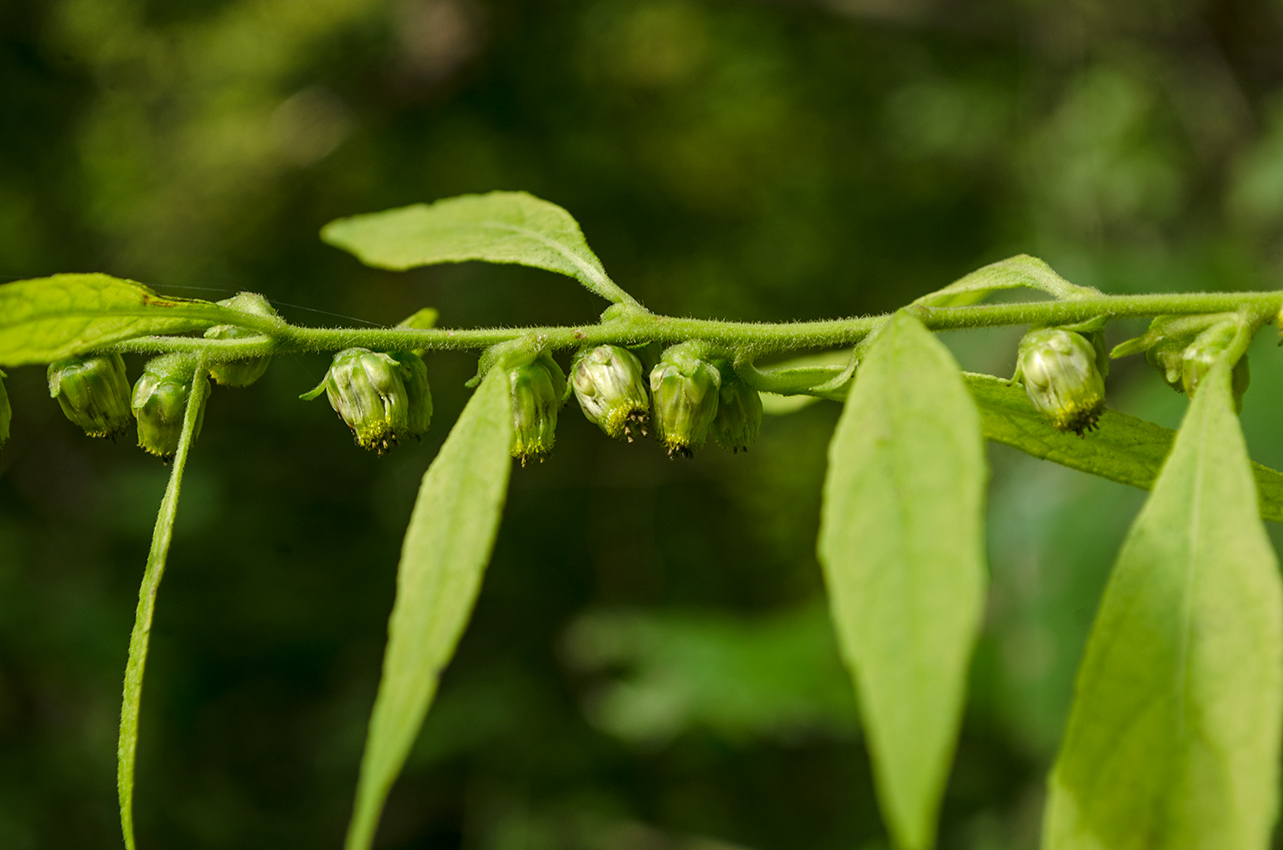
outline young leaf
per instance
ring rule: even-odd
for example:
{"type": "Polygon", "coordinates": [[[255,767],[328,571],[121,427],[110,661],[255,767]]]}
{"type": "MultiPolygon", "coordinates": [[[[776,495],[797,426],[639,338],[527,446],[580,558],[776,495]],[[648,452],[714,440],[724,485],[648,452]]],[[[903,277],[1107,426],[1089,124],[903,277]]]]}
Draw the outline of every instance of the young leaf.
{"type": "Polygon", "coordinates": [[[863,361],[830,446],[818,551],[829,591],[831,608],[843,653],[852,674],[873,761],[882,811],[900,847],[921,850],[932,845],[937,815],[960,724],[968,666],[983,611],[985,588],[983,501],[987,474],[979,418],[953,359],[944,346],[907,313],[899,313],[863,361]]]}
{"type": "Polygon", "coordinates": [[[1267,848],[1276,811],[1281,711],[1283,707],[1283,595],[1276,560],[1256,510],[1256,493],[1231,394],[1229,365],[1223,358],[1199,387],[1154,489],[1125,540],[1101,604],[1080,670],[1066,736],[1051,778],[1043,845],[1050,850],[1089,848],[1164,850],[1267,848]]]}
{"type": "Polygon", "coordinates": [[[509,447],[512,424],[507,377],[503,370],[492,368],[465,409],[423,479],[404,542],[398,574],[396,600],[390,620],[382,676],[370,722],[353,815],[346,840],[346,850],[367,850],[372,844],[384,802],[419,731],[436,690],[439,677],[451,657],[470,616],[495,539],[511,466],[509,447]]]}
{"type": "MultiPolygon", "coordinates": [[[[980,411],[985,438],[1020,450],[1032,455],[1111,480],[1148,490],[1152,487],[1162,465],[1170,452],[1176,432],[1145,420],[1107,409],[1098,422],[1098,429],[1083,437],[1057,431],[1031,405],[1024,390],[992,376],[966,373],[964,377],[980,411]]],[[[1261,518],[1283,523],[1283,473],[1253,462],[1251,468],[1259,490],[1261,518]]]]}
{"type": "Polygon", "coordinates": [[[576,221],[565,209],[524,192],[497,192],[469,195],[335,220],[322,228],[321,239],[353,254],[367,265],[401,271],[418,266],[474,260],[532,266],[575,277],[589,290],[612,302],[637,303],[610,280],[596,255],[590,250],[576,221]]]}
{"type": "Polygon", "coordinates": [[[980,268],[949,285],[914,301],[915,305],[939,307],[966,306],[980,301],[997,291],[1020,288],[1030,288],[1044,292],[1058,299],[1069,299],[1101,295],[1094,288],[1075,285],[1064,279],[1042,260],[1028,255],[1021,254],[980,268]]]}
{"type": "Polygon", "coordinates": [[[185,465],[209,388],[209,383],[203,370],[197,370],[183,419],[180,441],[173,460],[169,481],[159,509],[140,591],[135,620],[130,640],[122,703],[118,742],[118,797],[123,837],[127,850],[134,850],[135,844],[132,804],[141,695],[156,597],[168,554],[185,465]]]}
{"type": "Polygon", "coordinates": [[[51,277],[21,281],[0,285],[0,365],[43,363],[87,352],[124,339],[143,335],[179,333],[222,323],[240,324],[241,313],[208,302],[162,297],[140,284],[102,274],[59,274],[51,277]]]}

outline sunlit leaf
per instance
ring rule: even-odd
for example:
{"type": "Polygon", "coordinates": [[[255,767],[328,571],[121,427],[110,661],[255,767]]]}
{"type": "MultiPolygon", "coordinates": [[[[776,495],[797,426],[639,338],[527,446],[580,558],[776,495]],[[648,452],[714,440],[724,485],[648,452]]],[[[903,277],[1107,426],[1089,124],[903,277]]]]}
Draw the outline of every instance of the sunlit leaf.
{"type": "Polygon", "coordinates": [[[372,845],[382,807],[417,735],[434,696],[440,675],[449,661],[469,619],[495,539],[511,467],[509,449],[511,416],[507,378],[502,369],[491,370],[458,420],[423,480],[403,545],[383,670],[361,765],[355,808],[347,837],[347,850],[366,850],[372,845]]]}
{"type": "Polygon", "coordinates": [[[574,277],[590,290],[612,302],[633,301],[610,278],[586,242],[577,222],[565,209],[524,192],[497,192],[469,195],[335,220],[324,227],[320,237],[330,244],[354,254],[366,265],[402,271],[419,266],[475,260],[533,266],[574,277]]]}
{"type": "Polygon", "coordinates": [[[130,639],[122,702],[118,742],[118,796],[123,837],[128,850],[134,850],[133,798],[136,755],[142,688],[157,593],[164,571],[180,494],[184,468],[209,389],[208,379],[199,370],[195,375],[183,421],[179,445],[173,459],[169,480],[157,517],[139,595],[134,624],[130,639]]]}
{"type": "Polygon", "coordinates": [[[983,502],[987,474],[979,418],[951,354],[915,318],[899,313],[862,363],[830,447],[819,546],[839,641],[855,682],[863,725],[869,742],[882,811],[897,842],[909,850],[921,850],[933,844],[937,815],[961,720],[968,666],[983,611],[985,586],[983,502]]]}
{"type": "Polygon", "coordinates": [[[100,274],[59,274],[51,277],[21,281],[0,285],[0,365],[16,365],[50,362],[140,335],[177,333],[204,328],[218,323],[236,323],[240,313],[208,302],[164,297],[137,283],[100,274]]]}
{"type": "Polygon", "coordinates": [[[1257,514],[1255,485],[1231,395],[1229,368],[1223,359],[1203,382],[1186,415],[1171,454],[1123,546],[1103,598],[1080,670],[1065,740],[1051,779],[1044,846],[1052,850],[1207,850],[1267,848],[1276,812],[1281,711],[1283,707],[1283,594],[1274,553],[1257,514]]]}
{"type": "Polygon", "coordinates": [[[984,266],[943,288],[913,301],[915,305],[942,307],[966,306],[980,301],[997,291],[1021,288],[1029,288],[1044,292],[1059,300],[1101,295],[1096,289],[1073,284],[1063,278],[1042,260],[1028,255],[1022,254],[984,266]]]}

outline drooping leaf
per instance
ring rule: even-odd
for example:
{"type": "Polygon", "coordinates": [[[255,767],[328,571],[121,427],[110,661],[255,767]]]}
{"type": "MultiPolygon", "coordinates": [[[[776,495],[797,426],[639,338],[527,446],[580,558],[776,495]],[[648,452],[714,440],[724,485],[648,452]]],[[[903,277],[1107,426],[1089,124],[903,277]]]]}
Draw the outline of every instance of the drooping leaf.
{"type": "Polygon", "coordinates": [[[475,260],[526,265],[575,277],[588,289],[612,302],[634,302],[609,277],[588,245],[576,221],[565,209],[524,192],[497,191],[484,194],[468,195],[335,220],[321,230],[323,241],[354,254],[367,265],[401,271],[419,266],[475,260]]]}
{"type": "Polygon", "coordinates": [[[62,274],[0,285],[0,365],[18,365],[49,362],[141,335],[180,333],[222,323],[235,324],[241,313],[204,301],[163,297],[137,283],[100,274],[62,274]]]}
{"type": "Polygon", "coordinates": [[[915,318],[900,312],[862,363],[830,446],[818,549],[841,646],[855,683],[862,721],[869,743],[882,812],[900,847],[921,850],[932,845],[937,816],[960,725],[969,662],[980,624],[986,586],[983,511],[986,470],[979,418],[951,354],[915,318]]]}
{"type": "Polygon", "coordinates": [[[511,466],[509,446],[512,423],[507,378],[502,369],[492,369],[470,401],[424,477],[405,538],[398,572],[396,601],[390,620],[382,676],[369,726],[353,814],[346,841],[347,850],[366,850],[372,845],[382,807],[416,737],[436,691],[438,680],[450,659],[468,621],[496,535],[511,466]]]}
{"type": "Polygon", "coordinates": [[[1094,288],[1075,285],[1064,279],[1042,260],[1029,255],[1021,254],[985,266],[941,289],[917,299],[915,305],[939,307],[966,306],[980,301],[997,291],[1021,288],[1029,288],[1044,292],[1058,299],[1069,299],[1101,295],[1094,288]]]}
{"type": "Polygon", "coordinates": [[[193,379],[192,388],[184,415],[179,445],[173,459],[169,480],[159,510],[139,594],[135,621],[130,639],[122,702],[118,742],[118,797],[123,837],[127,850],[135,850],[135,841],[132,806],[138,730],[143,681],[157,593],[164,571],[170,544],[186,460],[198,426],[209,387],[208,381],[203,371],[198,370],[193,379]]]}
{"type": "MultiPolygon", "coordinates": [[[[991,376],[967,373],[963,376],[979,408],[986,439],[1016,448],[1029,454],[1108,479],[1147,490],[1151,488],[1164,461],[1170,452],[1176,432],[1146,420],[1108,409],[1098,421],[1098,429],[1082,437],[1057,431],[1031,405],[1023,388],[991,376]]],[[[1259,511],[1262,518],[1283,523],[1283,473],[1254,462],[1250,465],[1260,493],[1259,511]]]]}
{"type": "Polygon", "coordinates": [[[1229,365],[1223,358],[1199,387],[1185,417],[1170,456],[1125,541],[1103,597],[1079,673],[1065,740],[1051,777],[1043,845],[1050,850],[1206,850],[1267,848],[1276,812],[1281,711],[1283,707],[1283,593],[1276,560],[1256,510],[1256,493],[1243,438],[1231,399],[1229,365]]]}

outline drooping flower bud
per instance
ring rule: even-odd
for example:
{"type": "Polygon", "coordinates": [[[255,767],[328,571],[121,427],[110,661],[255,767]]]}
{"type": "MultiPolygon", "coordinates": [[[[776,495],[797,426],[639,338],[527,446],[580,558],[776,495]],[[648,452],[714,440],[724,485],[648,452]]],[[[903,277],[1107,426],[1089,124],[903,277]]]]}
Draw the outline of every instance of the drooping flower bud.
{"type": "Polygon", "coordinates": [[[1144,351],[1147,361],[1159,371],[1165,381],[1178,392],[1184,392],[1185,351],[1203,332],[1219,326],[1234,326],[1236,315],[1229,313],[1218,314],[1168,315],[1157,316],[1143,335],[1120,344],[1114,350],[1111,356],[1117,358],[1144,351]]]}
{"type": "MultiPolygon", "coordinates": [[[[193,358],[172,353],[153,359],[145,365],[143,374],[134,386],[131,402],[132,413],[137,420],[138,445],[150,453],[168,461],[176,452],[181,438],[183,420],[190,395],[193,376],[196,364],[193,358]]],[[[200,433],[204,409],[198,410],[194,436],[200,433]]]]}
{"type": "MultiPolygon", "coordinates": [[[[1181,386],[1186,394],[1192,398],[1201,382],[1232,341],[1237,331],[1237,322],[1227,321],[1209,328],[1199,335],[1182,352],[1181,386]]],[[[1242,411],[1242,400],[1250,382],[1250,371],[1247,355],[1243,355],[1236,363],[1231,374],[1231,387],[1237,412],[1242,411]]]]}
{"type": "MultiPolygon", "coordinates": [[[[220,385],[231,387],[245,387],[254,383],[264,374],[270,363],[270,355],[210,365],[210,375],[220,385]]],[[[256,293],[242,292],[229,299],[218,301],[219,305],[259,315],[273,317],[278,315],[266,298],[256,293]]],[[[231,325],[219,325],[207,329],[203,335],[209,339],[245,339],[262,336],[255,331],[231,325]]]]}
{"type": "Polygon", "coordinates": [[[565,385],[564,372],[545,350],[528,363],[508,366],[513,421],[511,454],[525,465],[528,459],[537,458],[541,461],[549,455],[554,445],[558,410],[562,402],[565,385]]]}
{"type": "Polygon", "coordinates": [[[397,444],[399,437],[408,433],[408,398],[398,363],[392,356],[362,348],[348,348],[337,353],[326,376],[318,386],[300,398],[311,400],[325,392],[331,405],[352,431],[358,444],[381,455],[397,444]]]}
{"type": "Polygon", "coordinates": [[[685,344],[670,347],[650,374],[650,383],[654,405],[654,419],[658,438],[668,450],[670,457],[677,453],[690,458],[693,449],[702,447],[712,423],[717,414],[721,379],[718,369],[710,363],[698,358],[685,344]]]}
{"type": "Polygon", "coordinates": [[[12,416],[12,410],[3,380],[6,374],[0,371],[0,448],[2,448],[7,441],[10,433],[10,427],[12,416]]]}
{"type": "Polygon", "coordinates": [[[1104,409],[1105,393],[1104,380],[1098,365],[1096,347],[1081,334],[1059,328],[1043,328],[1029,331],[1020,342],[1016,378],[1022,380],[1031,403],[1060,431],[1072,431],[1080,435],[1094,427],[1104,409]]]}
{"type": "Polygon", "coordinates": [[[649,410],[649,401],[646,391],[643,369],[639,359],[625,348],[612,345],[601,345],[578,353],[573,365],[571,379],[575,394],[586,417],[598,425],[607,436],[616,439],[625,438],[631,443],[636,432],[645,437],[649,410]]]}
{"type": "Polygon", "coordinates": [[[395,362],[406,391],[407,402],[406,409],[406,425],[404,436],[420,440],[428,431],[433,412],[433,404],[427,374],[427,367],[419,353],[408,352],[395,352],[390,355],[395,362]]]}
{"type": "Polygon", "coordinates": [[[132,419],[131,408],[131,392],[123,360],[119,354],[110,354],[69,358],[50,364],[47,373],[50,396],[57,399],[66,417],[93,437],[115,437],[127,430],[132,419]]]}
{"type": "Polygon", "coordinates": [[[711,431],[714,441],[722,447],[735,453],[747,450],[757,437],[762,420],[763,408],[759,393],[740,378],[728,361],[717,361],[721,379],[717,412],[711,426],[711,431]]]}
{"type": "Polygon", "coordinates": [[[1170,338],[1159,341],[1145,352],[1146,360],[1159,371],[1166,383],[1179,392],[1183,392],[1183,373],[1185,342],[1179,339],[1170,338]]]}

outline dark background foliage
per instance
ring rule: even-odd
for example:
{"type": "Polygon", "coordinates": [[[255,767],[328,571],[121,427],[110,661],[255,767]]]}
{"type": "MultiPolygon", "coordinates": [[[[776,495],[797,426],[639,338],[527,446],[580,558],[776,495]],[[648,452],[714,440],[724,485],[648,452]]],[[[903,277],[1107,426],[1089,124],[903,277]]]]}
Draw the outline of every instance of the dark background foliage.
{"type": "MultiPolygon", "coordinates": [[[[1020,251],[1040,255],[1073,281],[1115,291],[1276,287],[1283,250],[1283,7],[1259,0],[1217,3],[1002,0],[526,0],[6,0],[0,7],[0,280],[92,269],[142,281],[170,294],[212,298],[259,290],[296,323],[392,324],[424,305],[455,326],[588,322],[603,306],[571,281],[533,270],[472,264],[395,274],[366,269],[315,238],[331,218],[474,191],[522,188],[569,208],[615,279],[660,313],[774,321],[887,311],[982,264],[1020,251]]],[[[484,850],[870,850],[886,846],[852,702],[826,622],[814,544],[826,445],[838,408],[828,403],[767,421],[752,453],[670,463],[656,444],[614,445],[567,406],[550,462],[515,472],[505,520],[474,620],[385,816],[381,847],[484,850]]],[[[464,402],[472,357],[442,353],[428,358],[438,411],[432,436],[382,459],[360,451],[324,403],[297,400],[325,371],[324,357],[281,357],[254,388],[215,391],[192,461],[157,614],[143,710],[138,809],[142,847],[339,847],[377,678],[400,538],[419,479],[464,402]]],[[[117,847],[113,749],[120,688],[138,581],[167,469],[128,445],[84,439],[48,399],[40,368],[12,370],[13,438],[0,457],[0,847],[117,847]]],[[[943,810],[941,847],[998,850],[1036,847],[1043,783],[1066,713],[1075,665],[1113,554],[1142,494],[996,449],[990,518],[993,588],[962,741],[943,810]]],[[[1283,464],[1283,365],[1270,340],[1260,340],[1244,422],[1256,458],[1283,464]]],[[[1138,363],[1122,362],[1111,378],[1111,404],[1174,425],[1185,403],[1138,363]]],[[[966,367],[1006,374],[1017,335],[999,331],[948,336],[966,367]]]]}

